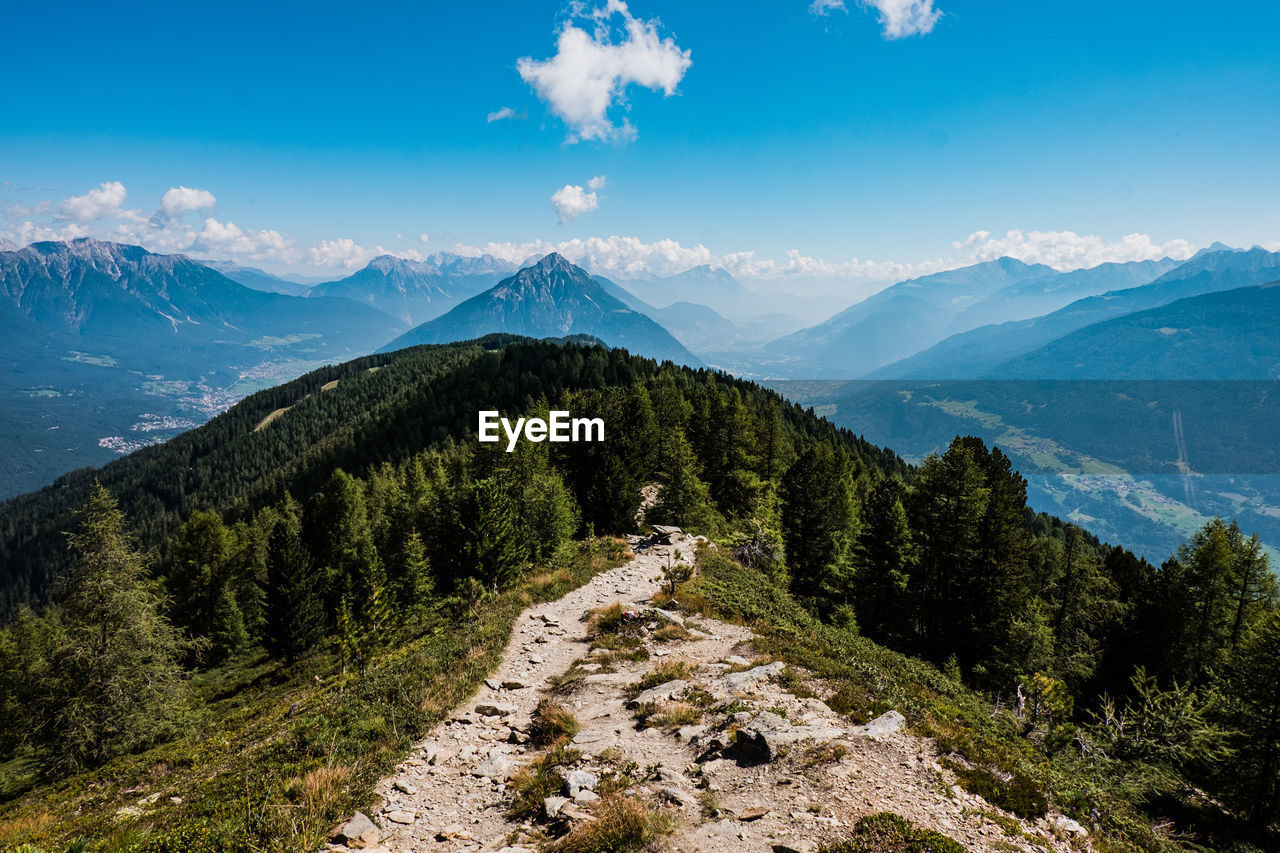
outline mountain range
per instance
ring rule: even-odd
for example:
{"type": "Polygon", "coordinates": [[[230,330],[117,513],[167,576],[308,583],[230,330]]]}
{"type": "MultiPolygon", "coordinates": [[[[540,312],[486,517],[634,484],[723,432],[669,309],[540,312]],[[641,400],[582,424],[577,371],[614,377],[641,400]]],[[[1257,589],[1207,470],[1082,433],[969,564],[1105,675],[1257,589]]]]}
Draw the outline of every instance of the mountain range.
{"type": "Polygon", "coordinates": [[[702,362],[653,319],[632,308],[606,290],[602,283],[554,252],[484,292],[466,300],[442,316],[422,324],[390,342],[379,351],[387,352],[410,346],[475,339],[496,331],[538,338],[589,335],[607,343],[647,357],[698,366],[702,362]]]}

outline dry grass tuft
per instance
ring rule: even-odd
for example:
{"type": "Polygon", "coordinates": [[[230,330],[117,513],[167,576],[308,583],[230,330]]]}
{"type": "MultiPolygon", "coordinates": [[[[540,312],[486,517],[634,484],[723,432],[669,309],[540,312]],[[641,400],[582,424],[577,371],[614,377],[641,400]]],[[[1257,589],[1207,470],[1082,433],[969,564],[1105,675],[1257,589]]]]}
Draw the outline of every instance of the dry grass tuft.
{"type": "Polygon", "coordinates": [[[309,771],[302,780],[301,791],[302,804],[313,813],[322,813],[343,794],[346,784],[352,776],[351,768],[344,766],[322,766],[309,771]]]}
{"type": "Polygon", "coordinates": [[[671,831],[672,823],[668,816],[656,811],[652,811],[640,802],[621,793],[614,793],[603,798],[592,807],[593,820],[578,825],[552,848],[557,853],[628,853],[641,850],[660,834],[671,831]]]}
{"type": "Polygon", "coordinates": [[[579,730],[579,724],[573,713],[556,701],[543,698],[532,713],[529,732],[531,744],[540,747],[545,747],[563,739],[572,738],[579,730]]]}

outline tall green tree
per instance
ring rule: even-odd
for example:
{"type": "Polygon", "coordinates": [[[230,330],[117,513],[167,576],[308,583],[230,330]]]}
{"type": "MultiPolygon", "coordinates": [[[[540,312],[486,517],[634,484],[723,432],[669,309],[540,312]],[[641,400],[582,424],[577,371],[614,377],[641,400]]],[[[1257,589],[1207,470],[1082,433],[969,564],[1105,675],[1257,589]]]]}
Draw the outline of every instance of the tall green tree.
{"type": "Polygon", "coordinates": [[[1243,810],[1255,826],[1264,827],[1280,818],[1280,612],[1273,608],[1251,630],[1234,655],[1230,669],[1229,690],[1233,703],[1232,720],[1239,731],[1237,757],[1230,768],[1226,784],[1235,791],[1243,810]]]}
{"type": "Polygon", "coordinates": [[[95,486],[80,516],[79,529],[67,537],[75,559],[63,587],[59,611],[62,625],[52,654],[48,692],[32,711],[42,719],[37,733],[41,752],[49,766],[59,769],[77,769],[99,765],[115,755],[144,747],[169,732],[180,708],[185,672],[178,663],[190,646],[162,615],[164,601],[147,576],[145,561],[125,527],[124,518],[113,497],[100,484],[95,486]]]}
{"type": "Polygon", "coordinates": [[[516,524],[516,514],[506,488],[494,478],[487,478],[476,482],[472,488],[467,515],[467,540],[464,552],[470,568],[469,574],[490,590],[506,588],[514,582],[525,562],[525,549],[523,537],[516,524]]]}
{"type": "Polygon", "coordinates": [[[909,610],[908,587],[918,559],[904,503],[905,489],[900,481],[891,478],[883,480],[872,489],[865,504],[857,547],[859,593],[856,604],[859,625],[865,634],[881,641],[896,644],[902,642],[909,628],[909,610]]]}
{"type": "Polygon", "coordinates": [[[278,519],[270,534],[267,556],[267,588],[266,593],[267,615],[266,640],[268,648],[273,654],[284,657],[291,663],[318,642],[322,633],[324,612],[318,585],[320,579],[314,570],[312,558],[301,538],[300,507],[287,493],[278,519]]]}
{"type": "Polygon", "coordinates": [[[854,485],[848,459],[825,443],[819,443],[800,456],[787,472],[782,481],[782,528],[785,550],[791,571],[792,587],[797,595],[830,615],[839,607],[850,605],[853,599],[853,570],[852,547],[858,533],[854,485]]]}

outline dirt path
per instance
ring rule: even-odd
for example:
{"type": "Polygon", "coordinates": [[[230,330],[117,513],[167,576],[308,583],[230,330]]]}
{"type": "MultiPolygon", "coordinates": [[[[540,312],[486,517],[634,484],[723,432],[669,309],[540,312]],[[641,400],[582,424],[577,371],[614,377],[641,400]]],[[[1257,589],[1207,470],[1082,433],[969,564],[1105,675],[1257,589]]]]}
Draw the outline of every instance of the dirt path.
{"type": "MultiPolygon", "coordinates": [[[[595,787],[608,778],[630,796],[674,814],[675,830],[658,841],[661,849],[673,851],[805,851],[846,836],[860,816],[888,810],[949,836],[973,851],[1035,851],[1030,838],[1007,832],[988,816],[1009,817],[953,785],[937,763],[932,742],[906,734],[893,711],[868,727],[856,727],[815,698],[800,699],[776,683],[783,664],[752,660],[750,629],[698,617],[661,632],[668,620],[653,604],[671,548],[655,547],[554,602],[534,606],[522,614],[498,670],[458,714],[436,728],[394,775],[379,783],[378,843],[369,835],[365,849],[401,851],[533,851],[548,836],[589,818],[595,787]],[[561,810],[553,821],[542,815],[510,819],[510,775],[542,753],[527,743],[530,718],[538,702],[552,693],[578,720],[579,730],[571,745],[582,757],[557,772],[587,771],[577,799],[550,803],[561,810]],[[583,614],[616,603],[644,614],[638,632],[648,660],[609,660],[601,649],[592,651],[583,614]],[[686,665],[681,679],[638,698],[652,702],[638,711],[682,711],[692,719],[640,726],[630,687],[655,668],[686,665]],[[577,676],[571,686],[554,687],[550,680],[570,672],[577,676]]],[[[1045,821],[1017,826],[1052,850],[1081,849],[1084,840],[1045,821]]],[[[354,841],[329,845],[334,851],[361,847],[354,841]]]]}

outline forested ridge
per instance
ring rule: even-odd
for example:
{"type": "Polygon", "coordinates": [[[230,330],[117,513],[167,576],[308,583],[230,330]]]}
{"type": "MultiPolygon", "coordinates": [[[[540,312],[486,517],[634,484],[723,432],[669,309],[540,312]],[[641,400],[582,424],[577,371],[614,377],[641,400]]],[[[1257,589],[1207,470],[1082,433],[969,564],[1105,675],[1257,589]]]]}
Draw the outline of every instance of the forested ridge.
{"type": "Polygon", "coordinates": [[[536,566],[564,565],[573,539],[635,530],[642,486],[660,486],[647,521],[676,523],[712,536],[759,583],[795,600],[832,629],[920,658],[987,697],[1012,726],[1006,748],[1038,766],[1067,761],[1094,779],[1091,798],[1043,787],[1054,775],[1003,769],[991,749],[961,737],[952,745],[972,783],[1032,814],[1049,798],[1094,824],[1116,849],[1177,849],[1176,833],[1216,849],[1267,847],[1280,804],[1280,626],[1274,577],[1257,541],[1229,523],[1214,520],[1159,567],[1099,542],[1078,527],[1028,510],[1025,483],[1002,453],[964,436],[917,468],[753,384],[712,372],[662,365],[605,347],[494,336],[465,344],[418,348],[349,362],[254,396],[198,431],[3,506],[10,621],[0,638],[0,758],[9,762],[12,792],[122,758],[174,738],[187,685],[265,665],[287,672],[325,660],[354,685],[374,683],[378,663],[425,632],[468,620],[525,583],[536,566]],[[514,453],[473,441],[476,411],[531,415],[557,408],[605,420],[607,441],[575,444],[520,443],[514,453]],[[1127,808],[1174,825],[1174,833],[1127,835],[1118,818],[1127,808]],[[117,641],[84,647],[89,624],[118,625],[117,641]]]}

